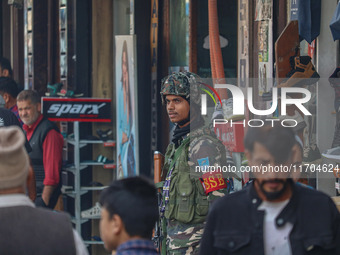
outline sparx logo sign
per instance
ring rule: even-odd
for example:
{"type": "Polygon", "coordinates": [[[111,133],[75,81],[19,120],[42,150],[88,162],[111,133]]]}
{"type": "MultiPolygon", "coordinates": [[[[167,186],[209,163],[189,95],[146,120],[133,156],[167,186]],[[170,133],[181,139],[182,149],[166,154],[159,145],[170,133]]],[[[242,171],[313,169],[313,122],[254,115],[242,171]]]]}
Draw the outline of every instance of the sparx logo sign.
{"type": "Polygon", "coordinates": [[[94,122],[111,122],[111,99],[105,99],[83,98],[55,98],[44,97],[42,100],[42,112],[45,116],[51,120],[56,121],[71,121],[94,122]]]}
{"type": "Polygon", "coordinates": [[[63,114],[68,114],[66,113],[75,114],[99,114],[99,109],[106,105],[104,104],[106,103],[99,104],[101,105],[95,104],[86,104],[82,105],[77,103],[73,104],[52,104],[47,111],[47,113],[56,114],[56,116],[60,116],[63,114]]]}
{"type": "MultiPolygon", "coordinates": [[[[245,99],[247,99],[247,106],[250,112],[258,116],[267,116],[273,114],[277,109],[280,103],[281,116],[286,116],[287,114],[287,105],[294,105],[305,115],[309,116],[311,114],[303,104],[307,103],[311,98],[311,92],[305,88],[295,87],[288,87],[279,89],[275,88],[272,89],[272,102],[270,108],[262,110],[254,108],[253,95],[253,88],[247,88],[247,98],[241,89],[235,85],[227,84],[216,84],[214,89],[208,85],[204,84],[210,91],[204,88],[202,89],[205,93],[201,95],[201,115],[207,115],[207,95],[210,96],[216,105],[217,103],[213,95],[214,93],[223,108],[225,108],[216,90],[217,89],[228,89],[232,95],[232,103],[226,107],[232,107],[231,111],[233,116],[245,116],[245,99]],[[292,98],[288,96],[290,94],[300,95],[302,98],[292,98]],[[280,95],[280,102],[279,100],[278,101],[280,95]]],[[[282,126],[293,127],[297,125],[297,121],[293,119],[289,119],[289,115],[285,120],[276,119],[249,119],[247,124],[245,120],[242,121],[245,127],[246,124],[252,127],[256,126],[258,127],[264,125],[264,121],[272,122],[272,126],[276,122],[280,121],[282,126]],[[255,125],[255,122],[260,123],[255,125]]],[[[225,119],[214,119],[213,122],[214,128],[216,124],[224,124],[228,123],[233,124],[233,120],[227,118],[225,119]]]]}

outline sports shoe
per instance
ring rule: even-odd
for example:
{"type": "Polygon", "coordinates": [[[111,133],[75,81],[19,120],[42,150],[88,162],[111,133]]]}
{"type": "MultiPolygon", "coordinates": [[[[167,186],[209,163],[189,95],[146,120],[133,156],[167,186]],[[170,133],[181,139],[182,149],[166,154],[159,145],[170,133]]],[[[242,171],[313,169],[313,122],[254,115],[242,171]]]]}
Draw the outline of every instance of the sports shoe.
{"type": "Polygon", "coordinates": [[[322,158],[319,150],[317,146],[318,145],[312,145],[309,147],[305,147],[304,150],[303,160],[303,164],[321,164],[322,162],[322,158]]]}
{"type": "Polygon", "coordinates": [[[105,156],[101,155],[100,154],[97,158],[97,162],[100,163],[104,163],[108,160],[107,159],[105,156]]]}
{"type": "Polygon", "coordinates": [[[85,210],[81,212],[81,217],[84,218],[100,218],[101,214],[101,208],[99,203],[97,202],[92,208],[85,210]]]}
{"type": "Polygon", "coordinates": [[[233,98],[228,98],[226,101],[226,103],[223,103],[222,108],[223,114],[225,119],[227,120],[231,120],[235,121],[240,120],[242,120],[246,117],[242,114],[243,115],[234,115],[233,112],[233,98]]]}
{"type": "Polygon", "coordinates": [[[112,131],[111,129],[103,130],[97,129],[96,132],[100,139],[104,141],[105,141],[109,140],[111,133],[112,135],[112,131]]]}
{"type": "Polygon", "coordinates": [[[75,98],[76,97],[81,97],[85,94],[82,93],[78,94],[73,93],[75,92],[71,90],[67,90],[67,91],[63,89],[61,91],[57,93],[58,96],[65,97],[75,98]]]}
{"type": "Polygon", "coordinates": [[[300,87],[306,85],[311,85],[315,83],[319,80],[320,76],[319,75],[316,71],[312,63],[311,62],[311,58],[308,56],[293,56],[291,57],[290,58],[290,62],[292,70],[287,74],[287,80],[278,85],[278,88],[285,87],[300,87]]]}
{"type": "Polygon", "coordinates": [[[62,83],[58,83],[54,84],[47,84],[47,89],[48,87],[49,92],[45,93],[47,95],[45,96],[49,96],[53,97],[57,96],[57,93],[60,92],[61,89],[63,85],[62,83]]]}
{"type": "Polygon", "coordinates": [[[304,119],[298,111],[295,111],[293,116],[288,115],[282,116],[279,117],[280,121],[287,119],[294,119],[297,123],[297,125],[292,129],[296,132],[300,131],[300,130],[305,128],[307,125],[307,124],[304,119]]]}
{"type": "Polygon", "coordinates": [[[97,158],[97,162],[100,163],[107,164],[111,164],[115,162],[112,160],[108,160],[107,157],[103,156],[104,155],[99,155],[97,158]]]}

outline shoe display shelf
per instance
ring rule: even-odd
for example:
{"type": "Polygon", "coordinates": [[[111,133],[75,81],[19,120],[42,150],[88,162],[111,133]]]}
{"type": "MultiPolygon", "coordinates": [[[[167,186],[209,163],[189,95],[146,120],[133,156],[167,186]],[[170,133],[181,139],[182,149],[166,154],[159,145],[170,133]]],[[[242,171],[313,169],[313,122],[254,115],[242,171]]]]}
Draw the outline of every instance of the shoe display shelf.
{"type": "MultiPolygon", "coordinates": [[[[86,169],[90,166],[103,166],[104,169],[116,169],[116,165],[114,161],[109,161],[105,158],[105,162],[99,162],[95,160],[91,161],[80,161],[80,149],[86,146],[94,144],[103,144],[104,147],[115,147],[116,145],[115,141],[111,140],[104,141],[102,140],[98,140],[80,139],[79,132],[79,122],[75,121],[73,124],[73,134],[68,136],[66,139],[68,144],[71,144],[74,148],[73,163],[64,167],[64,170],[71,172],[74,176],[74,182],[72,186],[62,186],[62,193],[73,198],[74,200],[74,217],[72,217],[72,223],[74,223],[76,231],[81,234],[81,228],[82,224],[90,220],[96,220],[100,219],[100,207],[98,203],[93,207],[87,210],[81,211],[81,196],[91,191],[100,191],[106,188],[108,186],[81,186],[81,174],[82,170],[86,169]]],[[[103,241],[91,240],[84,240],[85,245],[103,244],[103,241]]]]}

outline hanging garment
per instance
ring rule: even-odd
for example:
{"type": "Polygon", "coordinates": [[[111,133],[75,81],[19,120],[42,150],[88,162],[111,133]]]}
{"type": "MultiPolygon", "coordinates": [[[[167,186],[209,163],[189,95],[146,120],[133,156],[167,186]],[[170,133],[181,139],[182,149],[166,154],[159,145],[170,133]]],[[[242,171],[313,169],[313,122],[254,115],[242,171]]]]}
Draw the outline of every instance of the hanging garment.
{"type": "Polygon", "coordinates": [[[330,23],[330,28],[333,38],[334,41],[340,39],[340,3],[338,3],[337,7],[330,23]]]}
{"type": "Polygon", "coordinates": [[[298,3],[298,14],[299,30],[299,34],[301,38],[301,39],[305,39],[310,45],[314,39],[320,34],[321,12],[321,0],[299,0],[298,3]]]}

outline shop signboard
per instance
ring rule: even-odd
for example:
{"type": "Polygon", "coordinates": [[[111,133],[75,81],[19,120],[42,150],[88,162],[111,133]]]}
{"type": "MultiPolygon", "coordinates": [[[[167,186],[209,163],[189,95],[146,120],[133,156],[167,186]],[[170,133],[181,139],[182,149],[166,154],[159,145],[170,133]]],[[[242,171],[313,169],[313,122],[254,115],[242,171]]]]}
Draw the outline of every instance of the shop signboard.
{"type": "Polygon", "coordinates": [[[42,97],[42,107],[41,111],[43,115],[52,121],[61,121],[72,122],[76,121],[83,122],[111,122],[111,99],[87,98],[68,98],[46,97],[42,97]]]}

